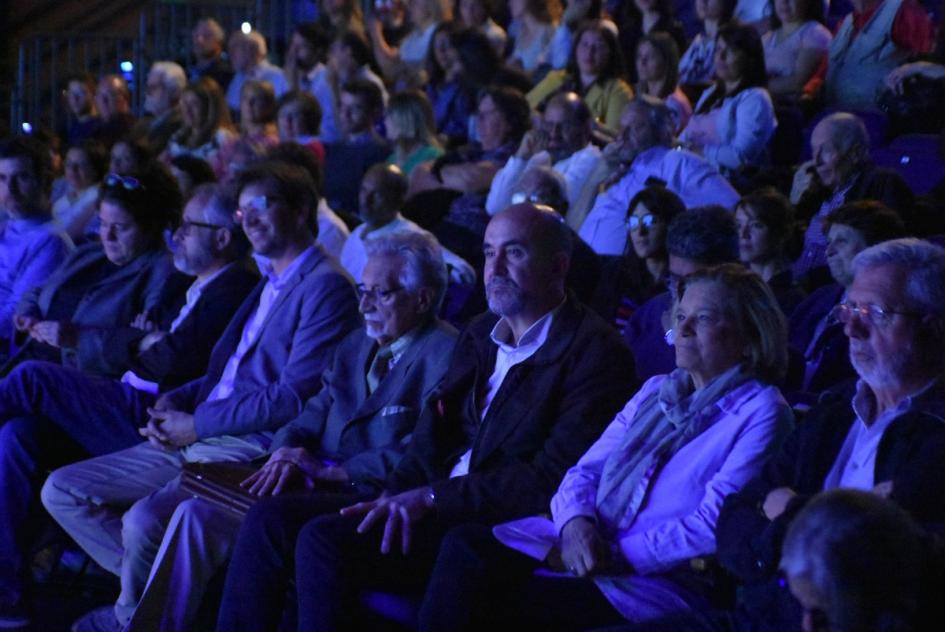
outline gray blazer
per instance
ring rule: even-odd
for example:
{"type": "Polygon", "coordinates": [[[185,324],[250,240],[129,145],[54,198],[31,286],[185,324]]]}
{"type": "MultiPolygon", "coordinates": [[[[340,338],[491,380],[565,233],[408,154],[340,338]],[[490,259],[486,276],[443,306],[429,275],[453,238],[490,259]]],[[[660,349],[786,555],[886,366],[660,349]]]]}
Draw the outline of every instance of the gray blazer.
{"type": "Polygon", "coordinates": [[[246,352],[236,372],[233,393],[228,397],[213,401],[205,401],[218,382],[229,359],[237,349],[247,320],[256,311],[260,296],[268,280],[263,279],[240,306],[211,353],[207,374],[167,393],[171,406],[179,410],[193,411],[196,431],[199,438],[228,435],[240,435],[277,429],[300,414],[306,400],[319,391],[321,374],[328,366],[336,346],[348,333],[360,325],[357,302],[351,281],[334,260],[315,244],[314,251],[282,289],[271,308],[255,341],[246,352]]]}
{"type": "MultiPolygon", "coordinates": [[[[117,328],[127,327],[138,313],[155,311],[161,301],[171,298],[182,304],[190,278],[176,271],[170,253],[162,249],[145,253],[86,288],[70,319],[75,324],[81,326],[76,348],[61,348],[61,363],[87,372],[115,377],[120,376],[126,368],[124,364],[115,364],[105,352],[117,328]],[[175,285],[176,289],[164,287],[169,283],[175,285]]],[[[78,278],[99,266],[108,265],[104,251],[99,243],[90,243],[75,249],[41,288],[37,288],[25,295],[16,313],[45,318],[61,293],[72,287],[78,278]]],[[[30,344],[22,349],[20,360],[33,358],[36,345],[30,344]]]]}
{"type": "Polygon", "coordinates": [[[424,401],[440,382],[447,368],[457,333],[453,326],[435,320],[421,331],[373,393],[368,392],[366,375],[378,345],[362,328],[349,335],[338,347],[331,368],[323,374],[321,391],[307,402],[301,415],[281,429],[275,436],[273,449],[283,446],[302,447],[324,458],[340,461],[353,482],[380,487],[404,453],[424,401]]]}

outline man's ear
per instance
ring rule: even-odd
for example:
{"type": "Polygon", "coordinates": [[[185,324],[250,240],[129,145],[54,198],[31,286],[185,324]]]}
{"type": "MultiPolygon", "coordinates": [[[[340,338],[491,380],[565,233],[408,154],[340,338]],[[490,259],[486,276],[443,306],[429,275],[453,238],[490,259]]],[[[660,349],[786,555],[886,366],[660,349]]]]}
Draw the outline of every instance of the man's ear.
{"type": "Polygon", "coordinates": [[[215,231],[214,241],[214,245],[218,253],[219,252],[223,252],[233,243],[233,232],[229,229],[223,228],[215,231]]]}
{"type": "MultiPolygon", "coordinates": [[[[417,313],[425,314],[429,314],[432,310],[435,297],[435,293],[433,289],[428,287],[422,287],[417,290],[417,313]]],[[[434,317],[437,314],[433,314],[434,317]]]]}

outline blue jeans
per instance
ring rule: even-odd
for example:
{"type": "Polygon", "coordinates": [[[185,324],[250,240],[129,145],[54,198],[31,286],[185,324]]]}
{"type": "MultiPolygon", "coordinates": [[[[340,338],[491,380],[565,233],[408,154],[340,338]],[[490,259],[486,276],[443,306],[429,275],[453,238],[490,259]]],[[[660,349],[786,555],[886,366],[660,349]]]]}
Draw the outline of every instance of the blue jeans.
{"type": "Polygon", "coordinates": [[[24,555],[37,517],[42,515],[37,493],[46,471],[85,457],[105,454],[132,446],[142,441],[136,429],[146,418],[146,408],[153,403],[154,397],[113,380],[89,376],[77,370],[48,362],[29,361],[19,364],[0,384],[0,593],[6,600],[17,601],[23,598],[27,565],[24,555]]]}

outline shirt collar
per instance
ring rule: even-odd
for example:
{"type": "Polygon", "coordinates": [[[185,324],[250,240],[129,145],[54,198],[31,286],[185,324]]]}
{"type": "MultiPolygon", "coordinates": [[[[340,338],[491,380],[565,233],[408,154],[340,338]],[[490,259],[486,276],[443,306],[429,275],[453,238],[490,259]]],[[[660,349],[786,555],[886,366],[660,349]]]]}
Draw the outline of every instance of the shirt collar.
{"type": "Polygon", "coordinates": [[[522,335],[517,345],[513,343],[513,334],[510,325],[504,317],[499,320],[493,328],[490,334],[491,339],[502,351],[509,353],[520,351],[534,350],[543,345],[547,338],[554,316],[560,309],[564,302],[560,304],[533,323],[522,335]]]}
{"type": "Polygon", "coordinates": [[[288,281],[301,266],[306,261],[312,256],[316,249],[314,245],[309,247],[293,260],[285,270],[280,274],[276,274],[269,259],[261,255],[253,254],[253,257],[256,262],[259,269],[267,278],[269,283],[273,285],[275,290],[280,290],[285,286],[288,281]]]}
{"type": "Polygon", "coordinates": [[[859,422],[866,426],[873,424],[881,418],[897,417],[911,410],[914,405],[940,380],[934,379],[919,390],[904,398],[894,407],[885,411],[882,415],[877,415],[877,403],[875,395],[871,388],[864,380],[860,379],[856,385],[856,391],[852,399],[852,407],[859,422]]]}

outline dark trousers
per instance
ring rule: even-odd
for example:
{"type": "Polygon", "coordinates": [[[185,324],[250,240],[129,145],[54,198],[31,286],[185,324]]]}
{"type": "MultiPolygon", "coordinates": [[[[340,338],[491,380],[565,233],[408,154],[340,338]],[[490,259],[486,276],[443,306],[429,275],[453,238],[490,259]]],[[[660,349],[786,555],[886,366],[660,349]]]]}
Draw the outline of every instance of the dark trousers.
{"type": "Polygon", "coordinates": [[[260,500],[252,507],[243,521],[227,572],[218,620],[218,630],[228,632],[234,630],[274,630],[284,619],[290,628],[295,626],[295,600],[291,582],[294,577],[296,540],[300,531],[311,519],[327,514],[335,514],[340,508],[356,502],[360,498],[352,489],[351,493],[331,493],[288,494],[260,500]]]}
{"type": "Polygon", "coordinates": [[[45,475],[49,470],[85,457],[101,455],[132,446],[141,441],[136,428],[145,418],[147,406],[154,402],[154,398],[113,380],[88,376],[76,370],[52,363],[31,361],[19,364],[8,376],[0,381],[0,593],[4,600],[15,601],[21,599],[26,585],[24,551],[29,547],[36,516],[42,515],[38,500],[38,490],[45,475]]]}
{"type": "Polygon", "coordinates": [[[444,537],[420,612],[420,630],[447,631],[492,629],[580,630],[610,625],[624,621],[591,580],[579,578],[535,575],[539,562],[499,543],[492,534],[491,528],[472,524],[453,528],[444,537]]]}

